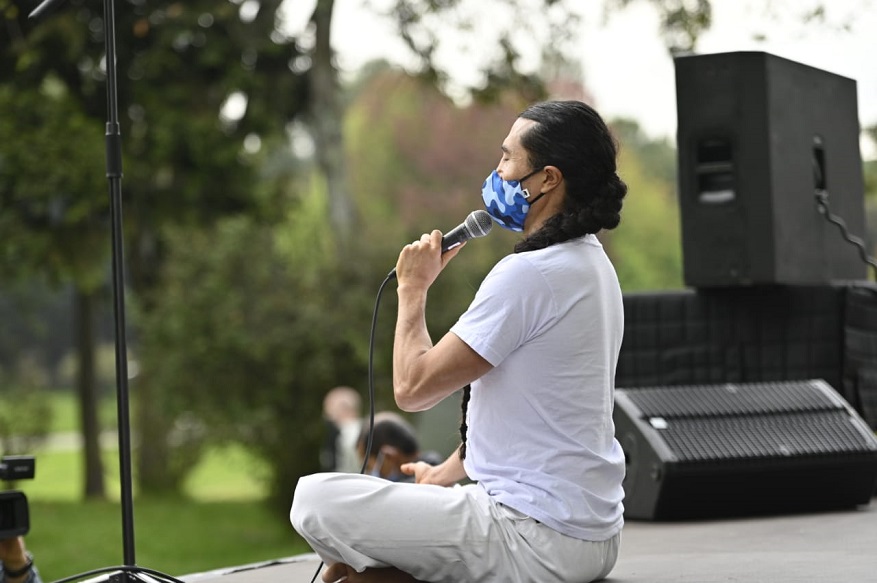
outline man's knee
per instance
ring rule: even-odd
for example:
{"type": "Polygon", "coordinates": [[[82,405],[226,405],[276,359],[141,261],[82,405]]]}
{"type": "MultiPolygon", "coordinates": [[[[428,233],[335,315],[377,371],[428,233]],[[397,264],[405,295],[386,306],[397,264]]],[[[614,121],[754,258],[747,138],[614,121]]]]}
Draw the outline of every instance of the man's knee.
{"type": "MultiPolygon", "coordinates": [[[[293,497],[290,513],[290,521],[294,528],[301,534],[307,531],[313,522],[314,512],[319,506],[320,502],[320,486],[321,480],[319,474],[301,477],[298,482],[293,497]]],[[[324,496],[322,501],[325,502],[324,496]]]]}

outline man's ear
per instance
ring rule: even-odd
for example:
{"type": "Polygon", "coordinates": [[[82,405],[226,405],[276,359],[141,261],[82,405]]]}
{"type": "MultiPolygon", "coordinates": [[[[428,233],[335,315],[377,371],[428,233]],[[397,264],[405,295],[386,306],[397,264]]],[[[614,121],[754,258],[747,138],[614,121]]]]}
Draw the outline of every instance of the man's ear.
{"type": "Polygon", "coordinates": [[[563,175],[559,168],[550,165],[544,167],[544,176],[542,184],[541,192],[549,192],[558,186],[563,181],[563,175]]]}

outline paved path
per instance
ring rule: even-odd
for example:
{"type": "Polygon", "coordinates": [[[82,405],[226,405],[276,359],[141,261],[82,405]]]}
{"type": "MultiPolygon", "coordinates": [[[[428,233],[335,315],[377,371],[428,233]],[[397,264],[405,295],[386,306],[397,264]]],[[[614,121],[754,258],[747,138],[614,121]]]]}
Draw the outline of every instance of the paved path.
{"type": "MultiPolygon", "coordinates": [[[[80,432],[76,431],[70,432],[58,432],[50,434],[44,442],[42,442],[39,449],[42,451],[70,451],[82,449],[82,437],[80,432]]],[[[118,433],[114,430],[109,430],[101,433],[100,440],[100,445],[102,449],[112,449],[118,447],[118,433]]]]}

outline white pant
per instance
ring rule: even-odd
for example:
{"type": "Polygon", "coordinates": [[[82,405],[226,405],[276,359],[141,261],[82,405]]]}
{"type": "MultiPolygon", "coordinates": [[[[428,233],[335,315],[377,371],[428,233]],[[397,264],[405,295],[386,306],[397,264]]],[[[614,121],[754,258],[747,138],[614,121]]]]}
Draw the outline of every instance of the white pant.
{"type": "Polygon", "coordinates": [[[290,515],[291,523],[327,564],[342,562],[361,572],[368,567],[396,567],[423,581],[455,583],[585,583],[605,578],[615,565],[620,543],[620,533],[606,541],[592,542],[568,537],[514,510],[496,502],[478,485],[446,487],[391,482],[378,478],[357,474],[323,473],[301,478],[297,485],[290,515]]]}

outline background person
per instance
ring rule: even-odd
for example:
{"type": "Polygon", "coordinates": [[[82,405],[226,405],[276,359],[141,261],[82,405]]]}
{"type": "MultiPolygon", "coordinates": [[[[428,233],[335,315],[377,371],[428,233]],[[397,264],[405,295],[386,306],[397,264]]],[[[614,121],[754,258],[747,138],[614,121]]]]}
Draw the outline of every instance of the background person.
{"type": "MultiPolygon", "coordinates": [[[[436,452],[421,452],[419,441],[414,427],[403,416],[391,411],[383,411],[375,414],[370,454],[365,466],[365,472],[370,475],[383,478],[395,482],[414,482],[414,476],[405,474],[401,469],[403,465],[420,461],[434,464],[442,461],[436,452]]],[[[358,454],[363,460],[368,442],[369,423],[366,419],[362,424],[362,428],[357,445],[358,454]]]]}
{"type": "Polygon", "coordinates": [[[616,564],[623,522],[624,455],[615,437],[612,417],[615,371],[623,333],[623,304],[615,271],[595,234],[618,226],[626,186],[616,174],[616,144],[603,120],[590,106],[576,101],[536,103],[520,114],[502,144],[500,162],[485,182],[481,193],[489,213],[501,226],[524,233],[513,254],[500,261],[483,281],[470,307],[436,345],[432,342],[425,320],[427,291],[460,248],[441,254],[441,232],[434,231],[402,249],[396,267],[399,300],[393,352],[394,399],[406,411],[425,410],[464,387],[463,442],[457,452],[437,466],[421,462],[401,466],[417,484],[394,483],[368,476],[323,473],[300,479],[291,508],[291,523],[329,566],[322,580],[372,581],[497,582],[556,581],[582,583],[603,579],[616,564]],[[466,478],[476,483],[457,487],[466,478]]]}
{"type": "Polygon", "coordinates": [[[348,386],[339,386],[328,391],[324,398],[323,405],[323,414],[327,424],[326,438],[320,455],[321,467],[326,471],[346,472],[355,473],[360,471],[361,467],[360,457],[356,449],[360,431],[361,419],[361,397],[358,391],[348,386]]]}

